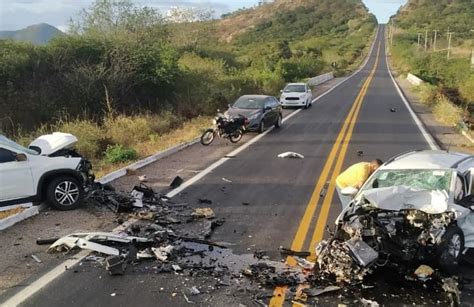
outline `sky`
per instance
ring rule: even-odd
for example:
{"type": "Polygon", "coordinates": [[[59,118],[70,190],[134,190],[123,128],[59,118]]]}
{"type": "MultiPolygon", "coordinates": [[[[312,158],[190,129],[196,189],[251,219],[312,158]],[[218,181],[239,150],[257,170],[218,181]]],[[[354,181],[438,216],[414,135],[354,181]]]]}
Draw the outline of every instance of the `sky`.
{"type": "MultiPolygon", "coordinates": [[[[0,0],[0,30],[17,30],[33,24],[46,23],[53,25],[63,31],[67,31],[68,23],[69,19],[76,16],[83,9],[88,7],[94,0],[0,0]]],[[[217,16],[244,7],[251,7],[257,4],[260,0],[152,0],[132,0],[138,4],[153,7],[165,13],[172,7],[180,6],[185,7],[200,7],[211,8],[215,11],[217,16]]],[[[366,5],[377,17],[380,23],[386,23],[388,19],[391,15],[395,14],[399,7],[404,4],[407,0],[363,0],[366,5]]]]}

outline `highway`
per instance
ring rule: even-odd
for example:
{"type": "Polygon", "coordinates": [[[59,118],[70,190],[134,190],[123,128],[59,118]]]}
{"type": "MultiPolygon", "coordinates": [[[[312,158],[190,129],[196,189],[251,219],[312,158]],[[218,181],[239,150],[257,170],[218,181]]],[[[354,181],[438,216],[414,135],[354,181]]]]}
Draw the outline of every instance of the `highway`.
{"type": "MultiPolygon", "coordinates": [[[[281,257],[278,251],[280,246],[314,253],[314,247],[325,235],[325,226],[332,223],[342,208],[334,191],[334,182],[337,175],[351,164],[378,158],[386,160],[396,154],[410,150],[436,148],[431,138],[423,133],[398,92],[388,70],[383,25],[378,32],[366,65],[336,88],[316,101],[312,108],[299,112],[284,122],[282,129],[274,129],[236,154],[233,158],[226,159],[199,179],[174,196],[173,201],[191,203],[200,198],[211,199],[213,209],[218,217],[223,217],[227,221],[212,235],[212,241],[233,242],[233,253],[246,254],[258,249],[265,250],[271,259],[279,261],[281,257]],[[285,151],[293,151],[304,155],[305,159],[281,159],[276,156],[285,151]]],[[[28,306],[175,306],[188,305],[181,295],[174,296],[173,291],[160,289],[179,289],[183,282],[182,278],[172,274],[149,274],[136,270],[133,274],[112,278],[99,268],[90,267],[76,272],[70,270],[45,286],[21,305],[28,306]]],[[[250,304],[247,298],[230,296],[221,291],[216,293],[213,298],[202,305],[223,306],[250,304]]],[[[267,302],[276,307],[285,303],[285,288],[277,288],[274,295],[269,295],[267,302]]],[[[294,265],[293,259],[289,258],[287,263],[294,265]]]]}

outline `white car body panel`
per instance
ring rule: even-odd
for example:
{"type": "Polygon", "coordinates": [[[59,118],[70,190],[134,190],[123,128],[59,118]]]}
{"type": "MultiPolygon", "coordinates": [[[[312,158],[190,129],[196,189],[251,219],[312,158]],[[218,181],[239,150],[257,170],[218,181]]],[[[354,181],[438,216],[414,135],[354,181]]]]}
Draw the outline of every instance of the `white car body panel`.
{"type": "Polygon", "coordinates": [[[54,153],[62,149],[69,148],[75,144],[79,140],[74,135],[67,133],[56,132],[47,135],[43,135],[34,140],[29,146],[32,147],[37,147],[41,149],[41,155],[49,155],[54,153]]]}

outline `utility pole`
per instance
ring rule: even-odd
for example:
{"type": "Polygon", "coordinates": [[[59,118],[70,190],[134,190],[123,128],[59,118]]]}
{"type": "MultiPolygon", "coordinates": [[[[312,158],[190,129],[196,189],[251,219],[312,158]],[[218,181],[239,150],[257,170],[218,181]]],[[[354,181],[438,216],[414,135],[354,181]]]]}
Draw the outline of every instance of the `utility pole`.
{"type": "Polygon", "coordinates": [[[448,32],[448,50],[447,57],[448,61],[450,59],[451,51],[451,46],[452,34],[454,34],[454,32],[448,32]]]}
{"type": "Polygon", "coordinates": [[[437,39],[437,32],[438,34],[439,30],[433,30],[434,34],[434,38],[433,47],[434,51],[436,51],[437,39]]]}
{"type": "Polygon", "coordinates": [[[424,48],[426,52],[427,49],[428,35],[428,30],[426,30],[425,33],[425,37],[424,48]]]}
{"type": "Polygon", "coordinates": [[[418,43],[418,47],[420,47],[421,37],[422,33],[417,33],[418,35],[418,42],[417,45],[418,43]]]}

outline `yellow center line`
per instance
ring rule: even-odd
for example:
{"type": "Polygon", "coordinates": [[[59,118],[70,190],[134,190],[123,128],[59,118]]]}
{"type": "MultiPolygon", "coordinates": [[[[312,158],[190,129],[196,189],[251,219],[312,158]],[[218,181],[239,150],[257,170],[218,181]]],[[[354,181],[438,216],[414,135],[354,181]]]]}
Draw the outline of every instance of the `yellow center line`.
{"type": "Polygon", "coordinates": [[[357,103],[357,108],[353,117],[352,118],[348,132],[346,136],[333,172],[331,178],[329,186],[324,200],[321,209],[310,245],[310,250],[313,256],[315,251],[316,244],[323,238],[325,226],[326,224],[334,193],[336,184],[335,183],[337,176],[340,174],[347,151],[350,142],[360,109],[361,109],[364,98],[368,90],[368,88],[375,74],[378,64],[381,43],[380,41],[377,52],[376,63],[368,79],[367,86],[363,90],[363,95],[361,95],[360,99],[357,103]]]}
{"type": "MultiPolygon", "coordinates": [[[[350,127],[351,124],[355,122],[362,101],[370,84],[378,62],[380,48],[380,44],[379,42],[375,67],[365,82],[350,110],[339,133],[321,173],[299,226],[291,247],[292,250],[299,251],[302,249],[312,221],[315,211],[316,211],[321,192],[326,182],[340,146],[343,144],[344,136],[350,127]]],[[[285,299],[285,294],[287,287],[276,287],[272,298],[270,301],[269,306],[282,306],[285,299]]],[[[297,263],[293,257],[287,257],[286,261],[289,266],[295,266],[297,263]]],[[[326,195],[332,194],[331,192],[334,188],[330,186],[326,195]]],[[[353,126],[351,132],[352,135],[353,126]]],[[[348,140],[346,136],[345,140],[348,140]]]]}

